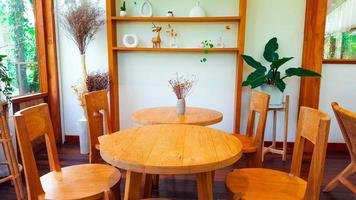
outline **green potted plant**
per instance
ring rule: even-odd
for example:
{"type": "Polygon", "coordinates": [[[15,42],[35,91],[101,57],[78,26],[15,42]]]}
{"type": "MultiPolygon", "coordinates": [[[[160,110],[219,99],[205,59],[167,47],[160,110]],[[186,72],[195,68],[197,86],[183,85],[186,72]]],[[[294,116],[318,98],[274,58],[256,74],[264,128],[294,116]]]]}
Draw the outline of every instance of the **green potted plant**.
{"type": "Polygon", "coordinates": [[[127,2],[123,1],[123,4],[120,8],[120,16],[126,16],[126,3],[127,2]]]}
{"type": "Polygon", "coordinates": [[[286,87],[286,82],[285,84],[284,79],[295,76],[304,77],[302,76],[317,77],[321,77],[320,74],[313,71],[304,69],[299,67],[297,68],[289,68],[285,70],[284,74],[280,73],[281,66],[282,66],[294,57],[286,57],[280,58],[277,52],[279,46],[277,42],[277,38],[275,37],[267,42],[263,55],[264,59],[270,63],[268,68],[263,65],[250,56],[246,55],[242,55],[242,57],[247,64],[255,69],[255,71],[251,73],[243,83],[242,86],[251,86],[252,89],[260,87],[261,91],[265,92],[271,95],[270,105],[278,105],[282,104],[283,100],[283,93],[286,87]]]}
{"type": "Polygon", "coordinates": [[[11,86],[12,78],[10,78],[8,74],[8,70],[6,66],[2,63],[4,58],[7,56],[5,55],[0,55],[0,78],[1,82],[0,87],[0,101],[10,101],[13,90],[13,89],[11,86]]]}

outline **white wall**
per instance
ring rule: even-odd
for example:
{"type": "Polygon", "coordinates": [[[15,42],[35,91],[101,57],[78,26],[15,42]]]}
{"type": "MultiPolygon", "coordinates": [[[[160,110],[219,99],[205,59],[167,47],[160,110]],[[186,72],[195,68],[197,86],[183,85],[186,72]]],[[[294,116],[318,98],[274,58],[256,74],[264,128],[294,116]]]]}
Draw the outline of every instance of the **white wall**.
{"type": "Polygon", "coordinates": [[[355,65],[328,64],[323,66],[323,72],[322,74],[323,78],[321,82],[320,101],[320,109],[328,113],[331,117],[331,124],[329,141],[338,142],[344,142],[341,132],[331,107],[331,102],[338,102],[340,106],[341,106],[351,111],[356,112],[356,78],[355,80],[356,70],[355,65]]]}
{"type": "MultiPolygon", "coordinates": [[[[199,61],[203,53],[190,54],[178,53],[120,53],[119,58],[120,72],[120,104],[121,128],[127,128],[135,125],[130,118],[132,112],[140,108],[154,106],[175,105],[175,98],[168,85],[167,81],[177,72],[184,74],[194,74],[198,76],[199,80],[191,96],[187,98],[188,105],[207,107],[221,111],[224,115],[224,121],[214,127],[231,132],[233,128],[233,119],[235,71],[235,54],[208,54],[208,63],[202,65],[199,61]]],[[[266,41],[275,36],[278,38],[280,46],[279,52],[281,56],[294,56],[295,58],[285,66],[297,67],[301,65],[304,27],[305,1],[285,0],[248,0],[248,13],[246,37],[246,53],[262,60],[263,49],[266,41]]],[[[76,122],[81,117],[81,111],[69,86],[80,76],[78,52],[75,46],[64,36],[64,32],[60,29],[58,34],[59,46],[59,56],[62,82],[62,114],[64,119],[63,124],[65,134],[72,135],[78,133],[76,122]]],[[[215,40],[220,31],[226,24],[188,24],[174,23],[179,36],[179,46],[196,46],[202,39],[210,39],[215,40]]],[[[106,29],[104,25],[96,36],[96,40],[90,44],[87,54],[88,69],[107,68],[106,29]]],[[[293,142],[295,133],[299,87],[299,78],[288,79],[286,94],[291,95],[291,105],[289,135],[289,140],[293,142]]],[[[174,9],[177,16],[186,15],[194,4],[191,0],[184,0],[180,1],[172,7],[172,1],[168,2],[163,0],[151,0],[154,7],[154,12],[163,15],[167,10],[174,9]]],[[[125,33],[139,33],[142,47],[150,45],[150,39],[153,35],[150,29],[150,24],[140,23],[124,24],[118,27],[119,36],[125,33]]],[[[217,0],[202,1],[202,5],[210,15],[237,14],[235,0],[225,0],[223,4],[217,0]]],[[[242,130],[245,129],[250,89],[245,88],[243,92],[242,119],[242,130]]],[[[236,46],[236,39],[232,32],[225,35],[228,46],[236,46]]],[[[267,129],[267,140],[271,139],[271,119],[269,119],[267,129]]],[[[335,142],[340,141],[337,136],[332,135],[330,141],[335,142]]],[[[251,67],[245,66],[245,77],[251,71],[251,67]]],[[[128,1],[128,10],[132,9],[133,5],[128,1]]],[[[278,129],[280,133],[283,129],[280,125],[278,129]]],[[[167,38],[163,35],[163,40],[167,42],[167,38]]],[[[156,23],[160,25],[167,25],[164,23],[156,23]]],[[[103,1],[100,3],[104,9],[103,1]]],[[[58,0],[60,5],[63,0],[58,0]]],[[[323,73],[329,73],[326,69],[323,73]]]]}

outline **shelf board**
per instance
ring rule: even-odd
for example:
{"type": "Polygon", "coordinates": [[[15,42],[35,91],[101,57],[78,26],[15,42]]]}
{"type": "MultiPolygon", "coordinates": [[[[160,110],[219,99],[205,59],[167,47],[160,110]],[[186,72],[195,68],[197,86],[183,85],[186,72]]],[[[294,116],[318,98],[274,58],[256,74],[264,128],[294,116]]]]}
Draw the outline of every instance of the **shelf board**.
{"type": "Polygon", "coordinates": [[[123,17],[115,16],[110,18],[114,21],[128,22],[132,21],[139,22],[236,22],[240,21],[240,17],[238,16],[230,16],[212,17],[123,17]]]}
{"type": "MultiPolygon", "coordinates": [[[[201,52],[203,53],[205,49],[203,48],[158,48],[140,47],[136,48],[118,47],[113,47],[113,50],[118,51],[140,52],[201,52]]],[[[211,52],[232,52],[236,53],[239,51],[238,48],[209,48],[208,51],[211,52]]]]}

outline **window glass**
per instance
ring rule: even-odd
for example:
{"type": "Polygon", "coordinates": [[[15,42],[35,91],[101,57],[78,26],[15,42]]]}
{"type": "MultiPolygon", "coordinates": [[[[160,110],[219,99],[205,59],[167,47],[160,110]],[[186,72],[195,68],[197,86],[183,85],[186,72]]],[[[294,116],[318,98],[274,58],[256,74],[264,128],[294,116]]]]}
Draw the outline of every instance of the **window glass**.
{"type": "Polygon", "coordinates": [[[39,78],[39,73],[37,61],[36,40],[35,26],[34,9],[34,0],[0,0],[0,23],[1,27],[0,32],[0,54],[8,55],[5,63],[9,70],[9,74],[13,79],[12,86],[14,89],[13,95],[22,95],[40,91],[39,78]]]}
{"type": "Polygon", "coordinates": [[[356,0],[328,0],[328,11],[326,21],[326,28],[324,48],[324,59],[331,59],[356,60],[356,0]]]}

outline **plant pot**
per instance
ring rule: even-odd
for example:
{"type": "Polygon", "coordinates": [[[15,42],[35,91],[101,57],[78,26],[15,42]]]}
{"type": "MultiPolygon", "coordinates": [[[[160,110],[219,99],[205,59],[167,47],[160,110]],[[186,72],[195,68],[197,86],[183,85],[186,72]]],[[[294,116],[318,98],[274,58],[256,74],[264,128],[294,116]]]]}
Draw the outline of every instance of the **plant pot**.
{"type": "Polygon", "coordinates": [[[89,138],[87,129],[88,123],[87,119],[83,116],[82,117],[78,122],[80,143],[80,153],[83,154],[88,154],[89,152],[89,138]]]}
{"type": "Polygon", "coordinates": [[[176,111],[178,115],[184,115],[185,113],[186,104],[185,99],[178,99],[177,102],[176,107],[176,111]]]}
{"type": "Polygon", "coordinates": [[[284,93],[280,91],[277,87],[273,85],[269,85],[265,84],[265,85],[260,86],[260,90],[270,95],[270,101],[269,105],[272,106],[279,106],[283,104],[284,94],[284,93]]]}
{"type": "Polygon", "coordinates": [[[122,17],[126,16],[127,12],[125,11],[120,11],[120,16],[122,17]]]}

